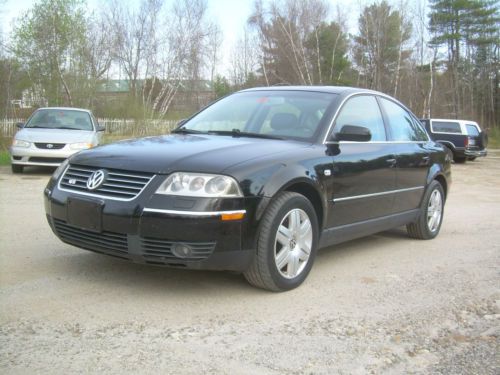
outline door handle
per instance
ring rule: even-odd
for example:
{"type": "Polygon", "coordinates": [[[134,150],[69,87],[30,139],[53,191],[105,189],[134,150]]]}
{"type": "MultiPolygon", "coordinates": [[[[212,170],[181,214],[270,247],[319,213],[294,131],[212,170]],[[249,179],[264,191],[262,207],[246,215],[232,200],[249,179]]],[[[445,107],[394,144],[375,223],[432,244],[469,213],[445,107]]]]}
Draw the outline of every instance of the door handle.
{"type": "Polygon", "coordinates": [[[391,159],[386,159],[386,162],[391,166],[389,167],[394,167],[396,164],[397,160],[394,158],[389,158],[391,159]]]}

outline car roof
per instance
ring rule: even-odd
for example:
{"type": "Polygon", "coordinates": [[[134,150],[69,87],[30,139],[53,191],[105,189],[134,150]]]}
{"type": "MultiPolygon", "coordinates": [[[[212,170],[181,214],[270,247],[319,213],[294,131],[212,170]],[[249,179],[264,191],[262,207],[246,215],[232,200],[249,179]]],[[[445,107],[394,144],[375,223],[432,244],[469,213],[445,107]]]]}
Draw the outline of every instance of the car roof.
{"type": "Polygon", "coordinates": [[[380,94],[385,96],[385,94],[372,90],[360,88],[353,87],[339,86],[284,86],[276,85],[278,86],[259,87],[251,88],[239,91],[240,92],[263,91],[298,91],[319,92],[339,94],[350,93],[367,93],[380,94]]]}
{"type": "Polygon", "coordinates": [[[424,119],[421,120],[425,120],[435,121],[450,122],[465,122],[469,124],[476,125],[478,125],[477,122],[471,120],[455,119],[449,119],[431,118],[428,118],[424,119]]]}
{"type": "Polygon", "coordinates": [[[90,114],[91,112],[90,110],[81,108],[67,107],[40,107],[42,108],[38,108],[37,111],[40,110],[69,110],[85,112],[90,114]]]}

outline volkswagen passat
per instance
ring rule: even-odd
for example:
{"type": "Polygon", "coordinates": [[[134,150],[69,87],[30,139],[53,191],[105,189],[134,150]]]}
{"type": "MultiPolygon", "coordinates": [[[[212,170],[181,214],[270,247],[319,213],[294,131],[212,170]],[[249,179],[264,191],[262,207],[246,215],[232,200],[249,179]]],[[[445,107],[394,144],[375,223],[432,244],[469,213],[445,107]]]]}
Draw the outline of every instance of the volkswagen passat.
{"type": "Polygon", "coordinates": [[[13,173],[22,173],[24,166],[58,166],[67,158],[78,151],[96,146],[100,143],[104,128],[99,126],[91,112],[87,110],[74,108],[42,108],[35,111],[25,124],[18,124],[19,130],[16,134],[10,149],[11,157],[11,167],[13,173]]]}
{"type": "Polygon", "coordinates": [[[450,160],[442,145],[431,141],[417,118],[403,105],[394,99],[378,92],[342,87],[278,87],[246,90],[231,95],[211,105],[182,123],[171,135],[124,141],[77,153],[57,169],[45,190],[45,205],[48,221],[55,234],[63,241],[81,248],[141,263],[185,268],[241,271],[252,285],[274,291],[290,290],[302,283],[310,271],[318,249],[351,239],[396,227],[406,225],[410,236],[421,239],[433,239],[440,231],[445,200],[450,184],[450,160]]]}

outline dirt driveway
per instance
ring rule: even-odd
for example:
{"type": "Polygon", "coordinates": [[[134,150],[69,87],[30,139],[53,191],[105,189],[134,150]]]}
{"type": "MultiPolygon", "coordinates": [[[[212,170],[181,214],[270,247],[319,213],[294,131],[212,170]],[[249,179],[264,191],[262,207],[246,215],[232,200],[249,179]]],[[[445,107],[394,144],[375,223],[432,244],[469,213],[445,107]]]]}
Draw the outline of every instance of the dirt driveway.
{"type": "Polygon", "coordinates": [[[0,372],[25,374],[110,373],[233,374],[338,374],[394,373],[500,374],[500,156],[499,152],[476,162],[453,166],[453,184],[446,207],[444,223],[439,237],[431,241],[412,240],[400,229],[339,245],[320,252],[309,278],[301,287],[288,293],[275,294],[251,288],[239,274],[200,272],[142,266],[87,252],[62,243],[51,232],[44,217],[42,192],[51,172],[39,170],[13,176],[7,167],[0,168],[0,372]]]}

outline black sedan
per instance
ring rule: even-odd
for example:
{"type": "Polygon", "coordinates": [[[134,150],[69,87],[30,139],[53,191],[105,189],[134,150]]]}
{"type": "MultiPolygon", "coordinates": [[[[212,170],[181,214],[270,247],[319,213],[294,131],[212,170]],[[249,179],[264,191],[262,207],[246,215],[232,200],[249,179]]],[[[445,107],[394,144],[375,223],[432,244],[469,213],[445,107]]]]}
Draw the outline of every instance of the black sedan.
{"type": "Polygon", "coordinates": [[[301,284],[309,273],[318,249],[406,224],[410,237],[430,240],[438,234],[442,223],[444,204],[450,184],[450,160],[442,145],[432,141],[417,118],[401,103],[379,92],[343,87],[277,87],[245,90],[221,99],[185,121],[170,135],[123,141],[78,153],[57,169],[45,190],[45,208],[51,228],[62,241],[89,250],[141,263],[185,268],[241,271],[252,285],[274,291],[290,290],[301,284]]]}

